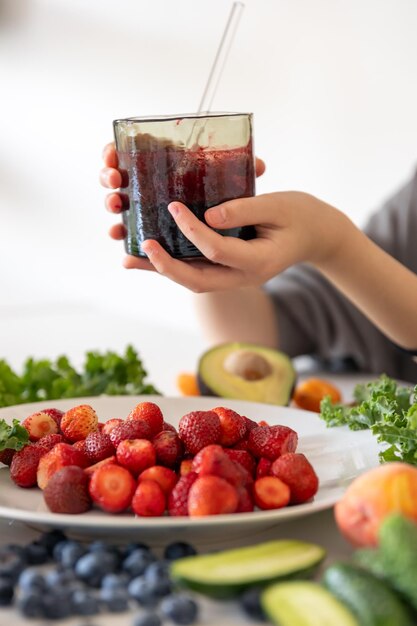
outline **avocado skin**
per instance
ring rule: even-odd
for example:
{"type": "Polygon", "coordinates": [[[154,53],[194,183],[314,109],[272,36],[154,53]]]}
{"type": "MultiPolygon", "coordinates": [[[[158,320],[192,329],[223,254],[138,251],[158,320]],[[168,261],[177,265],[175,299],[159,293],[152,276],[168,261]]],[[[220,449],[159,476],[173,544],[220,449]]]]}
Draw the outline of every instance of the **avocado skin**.
{"type": "MultiPolygon", "coordinates": [[[[203,353],[199,360],[197,372],[197,383],[201,395],[211,397],[221,397],[225,398],[261,402],[283,406],[288,406],[292,398],[297,381],[297,377],[290,358],[282,352],[254,344],[235,342],[229,342],[215,346],[203,353]],[[224,351],[229,349],[231,351],[243,349],[257,352],[265,357],[266,353],[272,358],[279,359],[281,368],[284,364],[288,369],[288,377],[284,383],[277,381],[277,395],[275,400],[257,398],[254,400],[249,393],[246,396],[244,388],[239,396],[233,393],[228,394],[217,390],[212,383],[207,380],[207,361],[214,357],[218,351],[224,351]]],[[[250,389],[254,382],[248,381],[240,384],[245,385],[250,389]]],[[[261,380],[256,383],[260,384],[261,380]]]]}

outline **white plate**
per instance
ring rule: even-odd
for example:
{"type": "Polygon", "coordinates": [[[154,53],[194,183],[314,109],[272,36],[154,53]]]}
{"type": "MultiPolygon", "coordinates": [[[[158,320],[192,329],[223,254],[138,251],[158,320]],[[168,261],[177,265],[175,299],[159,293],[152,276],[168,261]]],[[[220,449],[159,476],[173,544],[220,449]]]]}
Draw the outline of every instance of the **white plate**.
{"type": "Polygon", "coordinates": [[[94,407],[101,422],[116,417],[125,418],[133,407],[142,400],[157,402],[163,412],[165,420],[177,426],[182,415],[194,410],[206,410],[222,405],[229,407],[257,421],[265,419],[270,425],[283,424],[295,429],[299,436],[298,451],[305,454],[317,472],[321,487],[312,502],[271,511],[258,511],[233,515],[221,515],[190,519],[182,517],[139,518],[129,514],[111,515],[95,510],[79,515],[65,515],[52,513],[46,508],[40,489],[20,489],[10,479],[8,468],[3,466],[0,470],[0,517],[22,521],[37,528],[59,527],[70,533],[81,536],[118,536],[119,540],[137,538],[146,539],[153,536],[163,543],[175,533],[175,539],[185,538],[209,542],[256,533],[271,527],[280,522],[314,513],[330,507],[335,504],[347,486],[357,475],[378,464],[378,445],[369,431],[349,431],[346,427],[329,429],[316,414],[296,409],[249,402],[204,397],[172,398],[156,396],[103,396],[27,404],[0,409],[0,416],[10,423],[13,418],[21,420],[33,412],[53,406],[64,411],[79,404],[89,404],[94,407]]]}

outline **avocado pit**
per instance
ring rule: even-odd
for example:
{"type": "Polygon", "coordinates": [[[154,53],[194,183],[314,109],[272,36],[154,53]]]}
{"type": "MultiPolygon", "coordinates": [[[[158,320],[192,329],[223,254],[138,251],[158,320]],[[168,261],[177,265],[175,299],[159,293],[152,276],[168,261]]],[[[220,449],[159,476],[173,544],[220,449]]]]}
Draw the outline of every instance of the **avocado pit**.
{"type": "Polygon", "coordinates": [[[248,350],[236,350],[229,353],[224,360],[223,366],[226,371],[231,374],[239,377],[247,381],[256,381],[261,380],[272,373],[272,368],[266,359],[261,355],[248,350]]]}

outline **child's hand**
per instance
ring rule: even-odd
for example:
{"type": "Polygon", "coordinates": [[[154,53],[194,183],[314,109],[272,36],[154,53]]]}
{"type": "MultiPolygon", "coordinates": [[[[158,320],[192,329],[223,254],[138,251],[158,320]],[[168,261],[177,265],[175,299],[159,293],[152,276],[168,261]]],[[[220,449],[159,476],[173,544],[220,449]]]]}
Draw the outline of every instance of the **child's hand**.
{"type": "MultiPolygon", "coordinates": [[[[186,206],[178,202],[171,203],[168,208],[177,225],[184,234],[201,252],[208,261],[200,260],[184,262],[173,258],[154,240],[146,240],[142,246],[155,270],[197,293],[226,290],[246,286],[260,285],[290,266],[302,262],[309,262],[324,270],[328,262],[332,265],[349,243],[349,234],[356,229],[348,218],[336,209],[312,196],[298,192],[278,192],[255,197],[233,200],[207,210],[204,216],[211,229],[193,215],[186,206]],[[221,235],[213,230],[240,227],[246,225],[256,225],[257,237],[249,241],[221,235]]],[[[128,268],[143,268],[142,259],[127,257],[124,265],[128,268]]]]}

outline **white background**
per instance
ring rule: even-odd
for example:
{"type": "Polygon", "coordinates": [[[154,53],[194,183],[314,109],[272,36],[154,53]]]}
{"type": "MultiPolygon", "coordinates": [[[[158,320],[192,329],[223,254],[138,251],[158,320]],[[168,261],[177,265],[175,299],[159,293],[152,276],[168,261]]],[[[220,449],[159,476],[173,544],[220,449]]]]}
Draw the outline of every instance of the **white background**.
{"type": "MultiPolygon", "coordinates": [[[[1,96],[0,137],[0,323],[8,325],[26,316],[41,317],[51,311],[74,312],[82,335],[82,315],[114,317],[115,323],[129,318],[133,328],[152,321],[168,332],[185,331],[196,337],[200,336],[189,292],[151,273],[123,270],[123,246],[107,238],[107,230],[115,219],[103,210],[104,191],[97,183],[103,145],[112,139],[112,120],[120,116],[195,111],[231,6],[230,0],[0,0],[0,74],[1,96]]],[[[311,192],[343,209],[359,224],[412,173],[417,159],[417,2],[413,0],[248,0],[214,104],[215,110],[254,111],[256,152],[267,161],[268,171],[258,185],[258,192],[292,188],[311,192]]],[[[33,332],[21,337],[18,353],[53,356],[49,351],[70,352],[75,337],[64,326],[57,340],[48,346],[48,328],[40,338],[33,332]]],[[[93,349],[94,337],[82,336],[79,345],[93,349]]],[[[114,346],[110,322],[107,348],[114,346]]]]}

